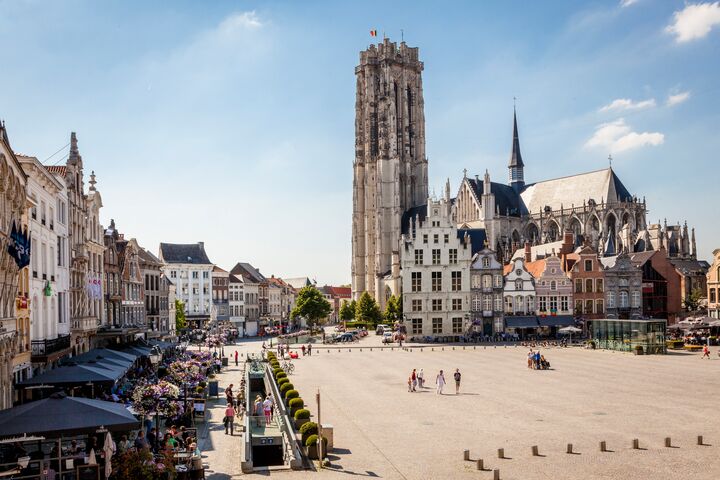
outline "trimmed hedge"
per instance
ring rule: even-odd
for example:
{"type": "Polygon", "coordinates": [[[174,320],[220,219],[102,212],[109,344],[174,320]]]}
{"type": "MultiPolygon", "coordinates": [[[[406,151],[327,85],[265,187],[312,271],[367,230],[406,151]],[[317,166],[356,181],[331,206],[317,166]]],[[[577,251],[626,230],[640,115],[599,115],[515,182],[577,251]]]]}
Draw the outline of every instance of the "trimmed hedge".
{"type": "Polygon", "coordinates": [[[304,402],[302,398],[301,397],[297,397],[290,400],[288,403],[289,408],[294,409],[300,409],[304,407],[304,402]]]}
{"type": "Polygon", "coordinates": [[[304,424],[300,427],[299,431],[302,437],[301,440],[303,446],[307,439],[310,435],[316,435],[318,432],[318,426],[316,422],[309,421],[304,424]]]}
{"type": "Polygon", "coordinates": [[[276,380],[279,380],[283,378],[287,378],[287,375],[283,370],[275,375],[276,380]]]}
{"type": "Polygon", "coordinates": [[[299,396],[299,392],[297,390],[291,389],[293,390],[287,390],[284,395],[285,399],[288,400],[289,400],[300,397],[299,396]]]}
{"type": "Polygon", "coordinates": [[[294,389],[294,385],[292,383],[288,382],[280,386],[280,392],[283,396],[287,391],[293,390],[294,389]]]}
{"type": "MultiPolygon", "coordinates": [[[[318,438],[318,434],[315,434],[308,436],[305,442],[305,446],[309,447],[311,446],[315,446],[317,442],[318,438]]],[[[326,449],[328,441],[326,437],[322,437],[323,445],[323,452],[324,452],[328,451],[326,449]]]]}
{"type": "Polygon", "coordinates": [[[289,383],[289,379],[286,377],[280,378],[282,379],[277,380],[278,387],[282,387],[283,384],[288,383],[289,383]]]}
{"type": "Polygon", "coordinates": [[[300,409],[299,409],[295,412],[294,417],[296,420],[305,419],[309,419],[310,417],[310,411],[306,409],[302,408],[300,409]]]}

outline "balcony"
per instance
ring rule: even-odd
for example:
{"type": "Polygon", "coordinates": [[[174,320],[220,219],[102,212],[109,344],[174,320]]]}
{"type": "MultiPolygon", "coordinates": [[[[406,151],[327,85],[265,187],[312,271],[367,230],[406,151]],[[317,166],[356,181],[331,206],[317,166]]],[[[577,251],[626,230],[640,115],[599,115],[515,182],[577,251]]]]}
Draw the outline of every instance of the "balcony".
{"type": "Polygon", "coordinates": [[[98,326],[98,320],[94,317],[84,317],[80,318],[76,318],[72,320],[72,330],[78,332],[92,332],[97,330],[98,326]]]}
{"type": "Polygon", "coordinates": [[[44,340],[33,340],[31,343],[31,357],[33,362],[52,362],[68,353],[71,347],[70,335],[64,335],[54,339],[44,340]]]}
{"type": "Polygon", "coordinates": [[[493,317],[493,315],[494,315],[492,310],[483,310],[482,312],[482,316],[485,317],[493,317]]]}
{"type": "Polygon", "coordinates": [[[493,287],[482,287],[482,292],[485,293],[492,293],[493,291],[493,287]]]}

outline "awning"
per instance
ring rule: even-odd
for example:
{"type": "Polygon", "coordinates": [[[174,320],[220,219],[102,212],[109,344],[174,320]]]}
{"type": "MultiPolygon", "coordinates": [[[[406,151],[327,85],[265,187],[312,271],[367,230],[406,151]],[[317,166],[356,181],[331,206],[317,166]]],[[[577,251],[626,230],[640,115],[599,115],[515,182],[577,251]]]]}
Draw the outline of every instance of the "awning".
{"type": "Polygon", "coordinates": [[[7,437],[23,434],[70,435],[94,432],[101,426],[111,431],[136,429],[140,426],[139,421],[127,410],[123,404],[119,403],[75,397],[68,397],[61,393],[56,393],[45,399],[32,402],[11,408],[0,412],[0,436],[7,437]]]}
{"type": "Polygon", "coordinates": [[[506,328],[537,328],[538,324],[537,317],[533,316],[513,316],[509,317],[505,317],[505,322],[506,328]]]}
{"type": "Polygon", "coordinates": [[[539,325],[545,327],[561,327],[573,325],[576,323],[573,317],[569,315],[560,316],[556,316],[538,317],[539,325]]]}
{"type": "Polygon", "coordinates": [[[122,377],[125,372],[121,370],[109,368],[109,365],[91,364],[80,364],[69,366],[62,366],[33,377],[18,384],[20,386],[43,385],[57,385],[80,384],[91,382],[114,382],[122,377]]]}

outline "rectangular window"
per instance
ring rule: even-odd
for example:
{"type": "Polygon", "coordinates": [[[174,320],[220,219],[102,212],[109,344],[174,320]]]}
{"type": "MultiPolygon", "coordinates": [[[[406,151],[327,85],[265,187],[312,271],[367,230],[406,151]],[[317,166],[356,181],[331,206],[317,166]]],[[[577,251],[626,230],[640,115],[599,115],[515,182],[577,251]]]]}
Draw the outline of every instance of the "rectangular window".
{"type": "Polygon", "coordinates": [[[582,293],[583,291],[583,280],[578,278],[579,279],[575,279],[575,293],[582,293]]]}
{"type": "Polygon", "coordinates": [[[433,237],[433,243],[437,244],[438,242],[439,244],[439,234],[434,234],[433,237]]]}
{"type": "Polygon", "coordinates": [[[530,313],[534,312],[534,298],[533,296],[529,296],[526,298],[527,302],[527,312],[530,313]]]}
{"type": "Polygon", "coordinates": [[[585,305],[585,313],[593,313],[593,300],[586,300],[585,305]]]}
{"type": "Polygon", "coordinates": [[[427,234],[423,234],[423,243],[426,244],[428,243],[428,236],[427,234]]]}
{"type": "Polygon", "coordinates": [[[604,302],[601,298],[600,300],[596,300],[596,306],[595,304],[596,309],[596,313],[600,314],[604,313],[604,302]]]}
{"type": "Polygon", "coordinates": [[[449,264],[457,264],[457,249],[449,249],[449,264]]]}
{"type": "Polygon", "coordinates": [[[471,278],[472,285],[471,286],[473,289],[477,289],[481,287],[481,276],[478,274],[473,274],[471,278]]]}
{"type": "Polygon", "coordinates": [[[413,299],[411,303],[411,308],[413,312],[418,312],[422,310],[422,300],[418,299],[413,299]]]}
{"type": "Polygon", "coordinates": [[[583,301],[581,300],[576,300],[575,303],[575,314],[582,314],[583,312],[583,301]]]}
{"type": "Polygon", "coordinates": [[[502,312],[503,304],[502,295],[500,294],[496,294],[495,297],[495,308],[494,308],[496,312],[502,312]]]}
{"type": "Polygon", "coordinates": [[[595,280],[596,292],[601,293],[604,291],[604,284],[603,279],[599,278],[595,280]]]}
{"type": "Polygon", "coordinates": [[[542,312],[546,312],[547,310],[547,297],[543,296],[539,297],[539,310],[542,312]]]}
{"type": "Polygon", "coordinates": [[[640,306],[640,292],[636,291],[632,291],[632,307],[635,308],[639,308],[640,306]]]}
{"type": "Polygon", "coordinates": [[[415,264],[418,265],[422,265],[423,263],[423,252],[425,252],[421,249],[415,249],[414,253],[415,259],[415,264]]]}
{"type": "Polygon", "coordinates": [[[50,207],[49,210],[49,226],[50,230],[54,230],[55,213],[53,207],[50,207]]]}
{"type": "Polygon", "coordinates": [[[475,311],[480,311],[481,305],[481,297],[479,294],[475,294],[472,298],[472,310],[475,311]]]}
{"type": "Polygon", "coordinates": [[[414,334],[418,334],[422,333],[422,321],[421,319],[413,318],[415,319],[411,319],[411,332],[414,334]]]}
{"type": "Polygon", "coordinates": [[[442,287],[442,272],[432,272],[431,275],[431,291],[436,292],[437,292],[441,291],[442,287]]]}
{"type": "Polygon", "coordinates": [[[492,309],[492,296],[490,295],[484,295],[483,298],[483,310],[486,311],[491,311],[492,309]]]}
{"type": "Polygon", "coordinates": [[[442,332],[442,318],[433,318],[432,321],[432,333],[435,334],[441,334],[442,332]]]}
{"type": "Polygon", "coordinates": [[[584,269],[587,273],[588,272],[592,271],[593,267],[593,261],[591,260],[585,260],[584,263],[584,269]]]}
{"type": "Polygon", "coordinates": [[[440,264],[441,256],[441,250],[439,249],[433,249],[432,252],[432,264],[434,265],[438,265],[440,264]]]}
{"type": "Polygon", "coordinates": [[[452,333],[453,333],[457,334],[462,333],[462,318],[453,318],[452,321],[452,333]]]}
{"type": "Polygon", "coordinates": [[[503,279],[502,275],[497,274],[497,275],[494,276],[494,287],[496,288],[500,288],[502,287],[503,279]]]}
{"type": "Polygon", "coordinates": [[[204,279],[208,279],[209,277],[209,272],[205,271],[204,273],[203,271],[203,277],[204,279]]]}
{"type": "Polygon", "coordinates": [[[493,280],[491,275],[489,274],[484,274],[482,277],[482,286],[485,291],[492,289],[492,284],[493,280]]]}
{"type": "Polygon", "coordinates": [[[431,302],[432,307],[432,311],[441,311],[442,309],[442,299],[432,299],[432,304],[431,302]]]}
{"type": "Polygon", "coordinates": [[[461,272],[459,271],[454,271],[452,272],[451,273],[451,290],[454,291],[460,291],[461,289],[462,279],[461,272]]]}
{"type": "Polygon", "coordinates": [[[198,273],[197,271],[193,271],[192,274],[192,278],[194,279],[198,279],[198,273]]]}
{"type": "Polygon", "coordinates": [[[585,282],[585,291],[589,293],[592,293],[593,291],[593,280],[591,279],[586,279],[585,282]]]}
{"type": "Polygon", "coordinates": [[[444,242],[445,244],[449,243],[449,234],[444,234],[444,242]]]}
{"type": "Polygon", "coordinates": [[[716,289],[714,288],[710,288],[712,289],[709,289],[710,294],[709,295],[709,302],[712,303],[716,303],[716,289]]]}
{"type": "Polygon", "coordinates": [[[615,293],[611,291],[609,292],[607,292],[607,304],[608,308],[614,308],[615,306],[615,293]]]}
{"type": "Polygon", "coordinates": [[[462,310],[462,299],[457,298],[453,298],[455,299],[452,299],[452,310],[454,311],[458,311],[462,310]]]}
{"type": "Polygon", "coordinates": [[[412,292],[420,292],[422,287],[422,273],[420,272],[412,272],[411,277],[411,288],[412,292]]]}

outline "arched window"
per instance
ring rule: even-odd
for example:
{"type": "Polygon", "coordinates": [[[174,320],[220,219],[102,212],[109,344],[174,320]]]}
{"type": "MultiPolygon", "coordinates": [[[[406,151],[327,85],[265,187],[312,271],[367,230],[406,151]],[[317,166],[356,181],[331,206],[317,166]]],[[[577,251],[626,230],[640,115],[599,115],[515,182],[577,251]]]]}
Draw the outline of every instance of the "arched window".
{"type": "Polygon", "coordinates": [[[620,308],[626,308],[629,306],[628,299],[629,299],[627,291],[621,291],[619,296],[620,302],[620,308]]]}
{"type": "Polygon", "coordinates": [[[523,281],[521,280],[516,280],[515,283],[515,289],[519,291],[523,290],[523,281]]]}
{"type": "Polygon", "coordinates": [[[518,312],[523,312],[524,310],[524,306],[523,297],[519,295],[515,297],[515,311],[518,312]]]}

